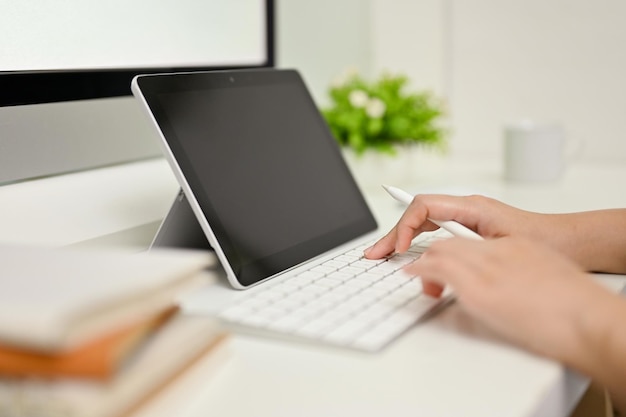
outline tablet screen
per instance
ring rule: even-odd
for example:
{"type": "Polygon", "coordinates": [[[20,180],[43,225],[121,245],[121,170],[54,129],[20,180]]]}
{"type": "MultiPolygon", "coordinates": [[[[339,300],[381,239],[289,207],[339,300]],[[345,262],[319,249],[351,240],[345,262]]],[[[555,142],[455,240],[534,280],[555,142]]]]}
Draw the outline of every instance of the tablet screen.
{"type": "Polygon", "coordinates": [[[374,219],[351,175],[329,131],[298,74],[294,71],[254,70],[147,77],[139,80],[139,85],[169,147],[202,210],[207,221],[239,282],[247,286],[307,260],[376,228],[374,219]]]}

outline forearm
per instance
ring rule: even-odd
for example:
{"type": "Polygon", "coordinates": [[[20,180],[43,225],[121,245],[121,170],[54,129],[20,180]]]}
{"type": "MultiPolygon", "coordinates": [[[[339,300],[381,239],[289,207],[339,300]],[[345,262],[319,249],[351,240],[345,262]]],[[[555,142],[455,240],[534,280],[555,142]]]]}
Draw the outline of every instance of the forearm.
{"type": "Polygon", "coordinates": [[[537,233],[541,239],[550,244],[589,271],[616,273],[626,273],[626,209],[605,210],[555,215],[542,215],[543,220],[538,223],[537,233]]]}
{"type": "Polygon", "coordinates": [[[595,381],[603,385],[610,393],[615,404],[622,412],[626,412],[626,301],[623,297],[611,294],[610,298],[603,299],[594,310],[586,313],[579,329],[580,340],[579,347],[569,365],[591,377],[595,381]]]}

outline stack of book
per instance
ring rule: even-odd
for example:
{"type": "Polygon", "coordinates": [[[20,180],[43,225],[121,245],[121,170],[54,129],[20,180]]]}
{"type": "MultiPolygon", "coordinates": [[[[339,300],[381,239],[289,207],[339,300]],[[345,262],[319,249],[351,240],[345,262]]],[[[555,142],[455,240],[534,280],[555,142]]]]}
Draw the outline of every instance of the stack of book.
{"type": "Polygon", "coordinates": [[[207,284],[209,276],[203,271],[213,260],[205,253],[174,251],[159,251],[133,255],[115,252],[0,246],[0,416],[109,417],[125,416],[142,408],[172,381],[199,360],[222,360],[227,336],[211,318],[184,316],[178,312],[177,301],[182,293],[207,284]]]}

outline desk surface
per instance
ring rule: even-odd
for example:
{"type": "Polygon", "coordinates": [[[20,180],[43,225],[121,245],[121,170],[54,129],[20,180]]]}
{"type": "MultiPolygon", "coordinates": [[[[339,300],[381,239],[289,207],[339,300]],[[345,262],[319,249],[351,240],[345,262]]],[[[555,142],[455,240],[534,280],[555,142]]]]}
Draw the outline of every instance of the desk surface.
{"type": "MultiPolygon", "coordinates": [[[[178,415],[203,416],[208,414],[230,416],[378,416],[382,415],[407,416],[567,416],[585,387],[586,381],[553,362],[532,356],[500,340],[465,314],[457,305],[453,305],[432,319],[414,328],[381,353],[373,355],[240,335],[233,337],[230,361],[207,380],[201,371],[189,377],[170,399],[178,415]]],[[[34,243],[59,246],[84,242],[107,245],[145,243],[154,231],[154,226],[165,214],[179,187],[164,160],[153,160],[0,187],[0,201],[4,201],[0,218],[1,242],[34,243]]],[[[408,182],[398,178],[381,178],[381,182],[389,182],[415,192],[483,193],[527,209],[550,212],[626,206],[626,197],[612,184],[623,184],[626,179],[626,167],[592,165],[571,167],[562,180],[551,184],[508,184],[502,181],[498,164],[481,161],[435,159],[408,182]]],[[[371,167],[354,167],[357,178],[383,229],[393,224],[402,212],[402,207],[387,196],[367,175],[371,167]]],[[[605,282],[616,289],[623,283],[619,278],[609,277],[605,282]]],[[[168,407],[163,407],[160,414],[167,415],[168,407]]]]}

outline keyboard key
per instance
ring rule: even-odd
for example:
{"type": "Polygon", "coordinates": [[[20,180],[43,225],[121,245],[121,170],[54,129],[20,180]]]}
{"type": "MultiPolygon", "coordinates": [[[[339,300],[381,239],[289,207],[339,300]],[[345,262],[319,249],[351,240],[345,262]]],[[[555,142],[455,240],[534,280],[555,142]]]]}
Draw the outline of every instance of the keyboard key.
{"type": "Polygon", "coordinates": [[[314,267],[309,271],[322,273],[325,275],[329,273],[333,272],[337,270],[337,268],[328,266],[320,265],[314,267]]]}
{"type": "Polygon", "coordinates": [[[327,300],[320,298],[318,298],[307,304],[306,303],[306,308],[309,310],[314,311],[318,313],[325,311],[333,307],[334,305],[333,303],[327,300]]]}
{"type": "Polygon", "coordinates": [[[304,304],[302,300],[301,299],[293,298],[285,298],[283,299],[278,301],[272,304],[272,307],[275,308],[283,310],[288,312],[296,309],[300,307],[304,304]]]}
{"type": "Polygon", "coordinates": [[[353,262],[357,261],[361,258],[359,256],[355,256],[345,255],[346,254],[338,256],[337,257],[333,259],[344,263],[345,264],[349,264],[353,262]]]}
{"type": "Polygon", "coordinates": [[[352,274],[346,273],[342,271],[335,271],[335,272],[328,274],[325,278],[333,279],[342,282],[346,281],[352,278],[353,276],[352,274]]]}
{"type": "Polygon", "coordinates": [[[337,305],[341,303],[350,297],[350,294],[339,292],[334,291],[330,291],[323,294],[319,297],[319,300],[324,302],[328,302],[334,305],[337,305]]]}
{"type": "Polygon", "coordinates": [[[315,295],[319,295],[329,290],[329,288],[324,286],[318,285],[314,282],[309,285],[301,289],[301,291],[303,291],[309,294],[315,295]]]}
{"type": "Polygon", "coordinates": [[[271,289],[272,292],[279,291],[286,295],[290,294],[299,290],[300,288],[299,286],[295,284],[290,282],[289,280],[284,280],[286,281],[281,282],[271,289]]]}
{"type": "Polygon", "coordinates": [[[384,271],[388,274],[392,273],[402,268],[402,265],[398,265],[397,263],[393,263],[388,261],[378,265],[374,268],[370,270],[369,271],[369,272],[380,271],[384,271]]]}
{"type": "Polygon", "coordinates": [[[436,298],[425,295],[423,295],[411,301],[405,305],[402,309],[410,313],[420,317],[431,310],[442,301],[436,298]]]}
{"type": "Polygon", "coordinates": [[[360,292],[363,288],[357,285],[348,285],[345,283],[342,285],[334,288],[331,290],[335,293],[342,294],[346,296],[351,296],[355,294],[360,292]]]}
{"type": "Polygon", "coordinates": [[[309,270],[308,270],[296,275],[296,277],[294,278],[304,279],[308,280],[313,281],[320,278],[325,276],[325,273],[321,272],[317,272],[309,270]]]}
{"type": "Polygon", "coordinates": [[[355,264],[352,264],[340,270],[344,273],[350,274],[353,276],[355,276],[365,272],[366,268],[361,267],[357,266],[352,266],[355,264]]]}
{"type": "Polygon", "coordinates": [[[359,313],[359,317],[367,318],[372,320],[381,319],[390,314],[393,310],[393,306],[385,305],[380,303],[376,303],[371,305],[367,308],[359,313]]]}
{"type": "Polygon", "coordinates": [[[408,300],[412,297],[401,294],[403,293],[397,292],[392,292],[386,296],[381,299],[381,302],[387,305],[389,305],[395,308],[400,306],[408,302],[408,300]]]}
{"type": "Polygon", "coordinates": [[[409,264],[413,262],[415,260],[412,258],[404,257],[401,255],[399,255],[393,258],[392,258],[387,261],[387,265],[392,265],[396,267],[396,270],[400,269],[409,264]]]}
{"type": "Polygon", "coordinates": [[[377,267],[367,270],[366,274],[375,275],[382,278],[383,277],[390,274],[390,273],[394,271],[390,271],[386,270],[377,267]]]}
{"type": "Polygon", "coordinates": [[[289,300],[298,302],[301,304],[305,304],[318,297],[318,295],[317,294],[313,294],[305,291],[299,291],[289,295],[289,300]]]}
{"type": "Polygon", "coordinates": [[[350,256],[354,256],[358,258],[363,258],[364,255],[363,250],[353,249],[355,250],[350,250],[345,253],[346,255],[350,256]]]}
{"type": "Polygon", "coordinates": [[[332,343],[341,344],[347,344],[353,340],[362,333],[367,327],[367,323],[363,322],[354,322],[347,322],[335,328],[324,336],[324,340],[326,340],[332,343]]]}
{"type": "Polygon", "coordinates": [[[429,246],[430,245],[424,244],[426,245],[414,245],[410,247],[407,251],[407,253],[411,253],[416,255],[420,255],[426,252],[429,246]]]}
{"type": "Polygon", "coordinates": [[[334,309],[324,312],[319,318],[324,321],[328,321],[328,322],[332,323],[332,327],[335,328],[339,325],[347,321],[351,317],[351,312],[346,310],[341,310],[334,309]]]}
{"type": "Polygon", "coordinates": [[[291,315],[287,315],[273,322],[267,326],[271,330],[282,332],[291,333],[306,323],[306,319],[305,316],[291,315]]]}
{"type": "Polygon", "coordinates": [[[351,264],[351,266],[360,267],[367,269],[368,269],[372,268],[384,262],[386,262],[386,259],[371,260],[366,258],[360,258],[359,260],[351,264]]]}
{"type": "Polygon", "coordinates": [[[346,302],[335,306],[331,311],[330,309],[331,312],[339,314],[348,316],[353,314],[363,309],[363,306],[356,303],[352,303],[346,302]]]}
{"type": "Polygon", "coordinates": [[[346,286],[361,289],[368,287],[372,284],[371,283],[367,281],[358,279],[359,278],[355,278],[350,280],[349,280],[344,283],[343,284],[344,288],[346,286]]]}
{"type": "Polygon", "coordinates": [[[270,320],[281,318],[285,316],[288,313],[287,310],[280,308],[275,305],[269,305],[253,313],[254,314],[270,320]]]}
{"type": "Polygon", "coordinates": [[[400,284],[393,282],[389,282],[382,280],[372,284],[371,288],[382,290],[389,292],[399,287],[401,285],[400,284]]]}
{"type": "Polygon", "coordinates": [[[383,339],[387,339],[388,340],[394,338],[402,333],[412,326],[417,320],[416,316],[404,315],[395,313],[390,315],[373,327],[368,330],[364,337],[368,334],[377,335],[383,339]]]}
{"type": "Polygon", "coordinates": [[[420,285],[420,287],[412,286],[408,284],[405,284],[397,289],[392,293],[395,295],[400,295],[405,297],[408,299],[414,298],[419,296],[422,295],[422,290],[420,285]]]}
{"type": "Polygon", "coordinates": [[[354,278],[361,281],[365,281],[371,283],[381,280],[384,276],[384,275],[371,274],[367,272],[366,273],[360,274],[356,277],[354,278]]]}
{"type": "Polygon", "coordinates": [[[420,278],[415,278],[415,277],[410,280],[404,285],[402,286],[405,288],[409,288],[414,289],[421,292],[423,288],[422,286],[422,282],[420,278]]]}
{"type": "Polygon", "coordinates": [[[294,332],[295,334],[300,336],[317,338],[323,335],[332,327],[333,323],[328,321],[317,319],[319,320],[313,320],[298,328],[294,332]]]}
{"type": "Polygon", "coordinates": [[[353,296],[345,301],[343,304],[348,305],[352,305],[356,306],[360,309],[364,309],[366,307],[370,305],[378,299],[376,298],[370,297],[362,293],[358,293],[353,296]]]}
{"type": "Polygon", "coordinates": [[[289,282],[293,285],[295,285],[301,288],[306,286],[313,282],[315,280],[321,278],[321,276],[319,277],[314,278],[310,278],[299,276],[295,276],[291,278],[290,277],[289,282]]]}
{"type": "Polygon", "coordinates": [[[389,291],[385,289],[381,289],[373,288],[371,286],[366,288],[358,294],[361,296],[366,297],[367,297],[373,300],[377,300],[382,298],[387,295],[389,291]]]}
{"type": "Polygon", "coordinates": [[[322,278],[315,281],[316,286],[317,285],[322,286],[330,288],[333,288],[343,284],[344,283],[340,280],[327,278],[322,278]]]}
{"type": "Polygon", "coordinates": [[[322,266],[325,266],[333,268],[336,270],[342,268],[346,266],[346,264],[347,263],[336,260],[330,260],[323,263],[322,262],[322,266]]]}
{"type": "Polygon", "coordinates": [[[401,286],[405,284],[412,279],[411,278],[410,276],[405,274],[400,274],[397,273],[383,277],[381,281],[387,283],[398,284],[396,285],[401,286]]]}

